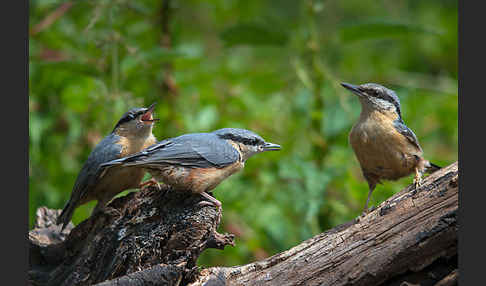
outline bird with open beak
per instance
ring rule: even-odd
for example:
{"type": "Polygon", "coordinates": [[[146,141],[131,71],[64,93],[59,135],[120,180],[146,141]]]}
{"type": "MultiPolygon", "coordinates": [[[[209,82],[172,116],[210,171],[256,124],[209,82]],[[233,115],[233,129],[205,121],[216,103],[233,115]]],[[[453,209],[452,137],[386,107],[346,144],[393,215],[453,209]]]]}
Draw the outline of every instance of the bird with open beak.
{"type": "Polygon", "coordinates": [[[63,229],[68,224],[71,219],[75,209],[79,206],[93,200],[98,201],[92,213],[93,214],[104,209],[106,205],[114,196],[127,189],[138,187],[145,173],[143,169],[113,168],[101,176],[99,169],[100,165],[115,159],[121,158],[140,151],[153,144],[157,141],[152,132],[153,125],[158,119],[153,118],[155,103],[146,108],[132,108],[123,115],[115,126],[111,133],[104,138],[97,144],[88,157],[77,177],[69,200],[63,209],[57,220],[57,224],[62,224],[63,229]]]}

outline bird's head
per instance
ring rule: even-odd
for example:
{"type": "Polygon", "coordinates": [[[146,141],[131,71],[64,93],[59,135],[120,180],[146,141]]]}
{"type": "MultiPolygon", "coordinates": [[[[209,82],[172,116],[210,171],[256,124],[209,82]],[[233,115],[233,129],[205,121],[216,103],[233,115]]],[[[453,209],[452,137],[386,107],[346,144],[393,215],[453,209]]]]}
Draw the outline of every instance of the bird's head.
{"type": "Polygon", "coordinates": [[[362,107],[373,110],[385,111],[390,112],[397,113],[401,119],[400,101],[394,91],[383,86],[375,83],[367,83],[359,85],[355,85],[347,83],[340,83],[343,87],[349,90],[359,97],[362,107]]]}
{"type": "Polygon", "coordinates": [[[147,136],[151,134],[154,122],[158,121],[160,119],[153,118],[153,111],[155,106],[155,102],[147,108],[132,108],[123,115],[118,122],[112,132],[120,135],[129,137],[132,136],[147,136]]]}
{"type": "Polygon", "coordinates": [[[277,151],[281,149],[281,146],[277,144],[266,142],[262,137],[255,133],[251,131],[243,129],[235,128],[224,128],[212,132],[222,139],[227,140],[238,148],[242,156],[242,160],[245,161],[253,155],[259,153],[267,151],[277,151]]]}

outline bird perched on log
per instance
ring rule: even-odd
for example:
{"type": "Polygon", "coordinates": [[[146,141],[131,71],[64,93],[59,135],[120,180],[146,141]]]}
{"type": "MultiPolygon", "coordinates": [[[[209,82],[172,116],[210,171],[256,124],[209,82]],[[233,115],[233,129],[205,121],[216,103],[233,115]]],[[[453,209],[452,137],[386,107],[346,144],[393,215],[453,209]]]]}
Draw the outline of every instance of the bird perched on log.
{"type": "Polygon", "coordinates": [[[147,108],[133,108],[124,114],[118,122],[111,133],[99,142],[91,152],[78,175],[72,190],[71,196],[57,220],[57,224],[62,224],[62,230],[69,223],[74,211],[78,206],[93,200],[99,201],[93,210],[93,214],[103,209],[108,202],[117,194],[127,189],[138,187],[145,173],[142,169],[133,169],[113,168],[102,177],[100,175],[99,168],[101,164],[116,159],[135,153],[153,144],[157,141],[152,132],[153,123],[158,120],[153,118],[155,103],[147,108]]]}
{"type": "Polygon", "coordinates": [[[347,83],[341,83],[342,86],[349,90],[358,97],[361,104],[361,113],[358,122],[353,126],[349,136],[349,141],[360,164],[363,175],[367,182],[369,187],[368,197],[366,201],[363,214],[368,213],[368,204],[373,191],[382,180],[396,180],[415,172],[414,183],[416,188],[420,187],[423,172],[431,173],[441,168],[424,159],[422,149],[414,132],[407,127],[402,119],[399,99],[394,91],[375,83],[368,83],[360,85],[354,85],[347,83]]]}
{"type": "Polygon", "coordinates": [[[216,207],[221,208],[221,202],[206,193],[213,189],[225,179],[243,168],[246,160],[255,154],[267,151],[280,150],[280,145],[266,142],[263,138],[253,132],[244,129],[230,128],[224,128],[208,133],[194,133],[164,140],[145,149],[135,154],[103,164],[102,168],[108,170],[114,166],[145,168],[155,179],[173,187],[177,190],[184,190],[199,194],[211,201],[216,207]]]}

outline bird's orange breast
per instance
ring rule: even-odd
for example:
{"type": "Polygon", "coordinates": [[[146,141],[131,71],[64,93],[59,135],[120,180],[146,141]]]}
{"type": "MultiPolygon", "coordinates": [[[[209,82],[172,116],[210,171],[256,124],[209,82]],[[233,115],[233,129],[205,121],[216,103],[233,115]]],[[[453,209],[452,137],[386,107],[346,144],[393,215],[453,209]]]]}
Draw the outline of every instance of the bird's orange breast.
{"type": "Polygon", "coordinates": [[[131,138],[120,136],[120,140],[116,143],[122,146],[121,157],[124,157],[140,151],[147,147],[152,145],[156,143],[156,138],[152,135],[154,134],[150,134],[150,136],[146,137],[138,138],[140,137],[131,138]]]}
{"type": "Polygon", "coordinates": [[[412,172],[417,161],[415,155],[421,156],[421,153],[409,142],[407,138],[397,131],[394,126],[393,120],[389,115],[378,112],[374,112],[369,114],[366,118],[360,118],[360,121],[353,126],[349,136],[349,141],[363,170],[368,173],[376,174],[385,179],[393,180],[407,175],[412,172]]]}
{"type": "Polygon", "coordinates": [[[192,169],[187,179],[187,184],[192,186],[191,190],[196,193],[199,193],[212,190],[225,179],[242,169],[245,164],[239,161],[234,163],[223,168],[198,168],[192,169]]]}

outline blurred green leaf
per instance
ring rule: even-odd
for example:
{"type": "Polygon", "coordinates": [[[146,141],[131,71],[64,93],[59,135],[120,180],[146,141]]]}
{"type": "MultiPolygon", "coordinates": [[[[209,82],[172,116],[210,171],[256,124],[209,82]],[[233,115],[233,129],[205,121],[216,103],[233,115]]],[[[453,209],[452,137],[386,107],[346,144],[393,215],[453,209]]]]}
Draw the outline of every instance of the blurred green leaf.
{"type": "Polygon", "coordinates": [[[169,62],[186,56],[186,53],[184,51],[174,50],[170,50],[166,48],[160,47],[156,47],[147,51],[140,51],[135,54],[126,57],[121,61],[120,68],[122,72],[127,76],[131,76],[135,74],[141,70],[139,69],[145,69],[148,67],[159,68],[161,64],[169,62]]]}
{"type": "Polygon", "coordinates": [[[209,105],[203,108],[194,116],[190,116],[186,122],[188,129],[194,132],[207,131],[211,130],[211,127],[214,126],[218,118],[217,107],[209,105]]]}
{"type": "Polygon", "coordinates": [[[221,34],[221,38],[225,43],[228,47],[240,45],[249,45],[253,46],[262,45],[275,45],[280,46],[284,45],[287,41],[287,35],[283,31],[279,31],[275,29],[275,27],[270,28],[260,24],[250,23],[246,23],[244,24],[238,24],[234,26],[228,28],[224,30],[221,34]]]}
{"type": "Polygon", "coordinates": [[[81,74],[89,76],[100,76],[100,71],[96,69],[94,65],[89,64],[74,60],[70,60],[66,61],[57,62],[41,61],[37,61],[37,68],[41,69],[56,70],[63,71],[71,73],[81,74]]]}
{"type": "Polygon", "coordinates": [[[140,57],[150,63],[166,62],[178,58],[185,57],[186,54],[183,52],[178,50],[174,50],[161,47],[156,47],[148,51],[145,51],[140,53],[140,57]]]}
{"type": "Polygon", "coordinates": [[[406,23],[394,20],[384,19],[365,19],[367,20],[362,20],[345,23],[340,26],[339,31],[340,39],[344,42],[351,42],[365,39],[376,38],[384,38],[405,36],[413,34],[424,34],[437,36],[443,34],[440,32],[430,28],[426,28],[419,24],[406,23]]]}
{"type": "Polygon", "coordinates": [[[106,93],[107,89],[103,82],[94,78],[88,77],[80,77],[71,80],[70,84],[65,87],[61,93],[61,98],[63,103],[68,107],[74,111],[78,112],[82,112],[86,110],[90,102],[93,100],[99,99],[102,95],[106,93]]]}

